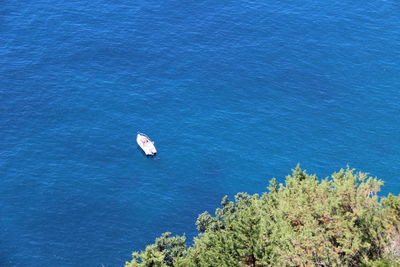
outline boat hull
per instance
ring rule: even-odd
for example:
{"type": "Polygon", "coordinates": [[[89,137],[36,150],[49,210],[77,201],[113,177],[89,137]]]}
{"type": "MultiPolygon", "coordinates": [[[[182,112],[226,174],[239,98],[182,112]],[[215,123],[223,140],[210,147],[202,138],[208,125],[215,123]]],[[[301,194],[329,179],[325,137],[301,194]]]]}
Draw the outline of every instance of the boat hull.
{"type": "Polygon", "coordinates": [[[154,142],[151,141],[149,137],[143,134],[139,133],[138,132],[136,140],[139,146],[144,152],[147,155],[151,156],[156,154],[157,152],[157,151],[154,145],[154,142]]]}

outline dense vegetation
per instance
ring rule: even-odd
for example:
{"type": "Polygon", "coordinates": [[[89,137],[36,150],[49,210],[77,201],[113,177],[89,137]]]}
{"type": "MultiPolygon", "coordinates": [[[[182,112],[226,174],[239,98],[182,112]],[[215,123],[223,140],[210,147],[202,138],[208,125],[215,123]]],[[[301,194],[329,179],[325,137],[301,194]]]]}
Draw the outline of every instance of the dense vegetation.
{"type": "Polygon", "coordinates": [[[399,266],[400,252],[400,197],[391,195],[385,198],[379,198],[377,194],[383,182],[366,174],[349,169],[341,170],[328,178],[321,180],[314,175],[309,175],[298,166],[286,179],[285,184],[277,184],[276,179],[271,180],[267,192],[260,196],[240,193],[235,196],[235,201],[230,201],[226,196],[222,199],[221,208],[216,209],[215,217],[206,212],[198,216],[196,224],[200,233],[195,239],[192,247],[186,247],[186,236],[171,236],[171,233],[165,233],[152,245],[147,246],[145,251],[133,253],[132,261],[126,263],[126,267],[146,266],[150,267],[155,266],[279,266],[399,266]]]}

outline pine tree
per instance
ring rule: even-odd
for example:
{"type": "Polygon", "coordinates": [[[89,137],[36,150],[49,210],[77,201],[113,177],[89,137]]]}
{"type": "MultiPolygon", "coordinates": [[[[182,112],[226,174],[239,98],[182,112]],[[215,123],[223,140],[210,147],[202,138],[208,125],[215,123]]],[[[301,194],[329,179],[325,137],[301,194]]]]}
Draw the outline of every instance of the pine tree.
{"type": "Polygon", "coordinates": [[[275,178],[271,180],[267,192],[261,195],[250,195],[246,193],[238,193],[232,202],[226,195],[221,202],[221,208],[217,208],[214,217],[207,212],[200,214],[196,221],[197,229],[201,232],[195,239],[192,247],[186,248],[184,236],[172,237],[170,233],[166,233],[156,240],[154,245],[147,246],[144,252],[133,254],[132,262],[126,263],[126,267],[147,266],[201,267],[206,266],[246,267],[281,266],[400,266],[400,197],[391,195],[381,199],[377,195],[383,182],[364,173],[356,172],[349,168],[343,169],[327,178],[320,179],[315,175],[310,175],[298,165],[286,179],[284,184],[278,184],[275,178]]]}

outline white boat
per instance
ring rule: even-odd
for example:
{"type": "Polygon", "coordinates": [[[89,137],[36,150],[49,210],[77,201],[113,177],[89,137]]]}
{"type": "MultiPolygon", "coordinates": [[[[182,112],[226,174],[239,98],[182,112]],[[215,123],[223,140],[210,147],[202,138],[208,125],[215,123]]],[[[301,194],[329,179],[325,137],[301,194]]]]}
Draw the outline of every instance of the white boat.
{"type": "Polygon", "coordinates": [[[138,144],[142,149],[146,155],[154,155],[158,152],[157,151],[154,145],[154,142],[150,140],[150,138],[146,135],[142,133],[138,133],[137,135],[137,139],[136,140],[138,144]]]}

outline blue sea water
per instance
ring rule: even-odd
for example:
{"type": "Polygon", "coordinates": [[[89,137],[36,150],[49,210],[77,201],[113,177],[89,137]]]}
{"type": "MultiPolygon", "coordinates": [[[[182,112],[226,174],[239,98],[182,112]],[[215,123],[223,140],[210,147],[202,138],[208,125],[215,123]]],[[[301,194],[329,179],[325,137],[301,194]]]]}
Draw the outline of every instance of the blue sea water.
{"type": "Polygon", "coordinates": [[[240,191],[255,193],[264,191],[270,178],[276,177],[281,181],[298,162],[309,172],[323,177],[348,165],[384,180],[383,194],[400,192],[400,4],[397,0],[377,1],[294,1],[188,1],[80,1],[1,1],[0,17],[0,266],[121,266],[130,259],[132,251],[142,249],[163,232],[184,233],[191,239],[196,233],[194,223],[198,214],[206,210],[213,211],[225,194],[231,196],[240,191]],[[135,136],[137,131],[144,131],[155,141],[160,154],[149,159],[136,147],[135,136]]]}

